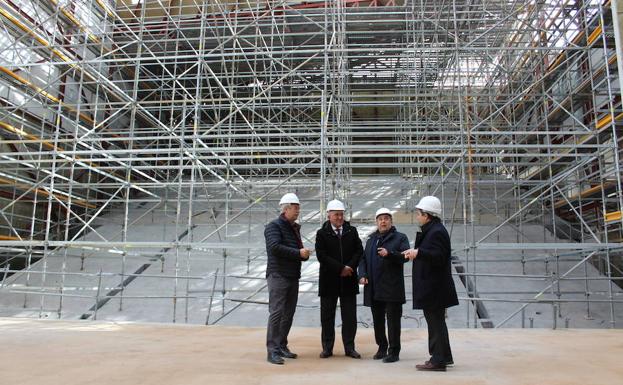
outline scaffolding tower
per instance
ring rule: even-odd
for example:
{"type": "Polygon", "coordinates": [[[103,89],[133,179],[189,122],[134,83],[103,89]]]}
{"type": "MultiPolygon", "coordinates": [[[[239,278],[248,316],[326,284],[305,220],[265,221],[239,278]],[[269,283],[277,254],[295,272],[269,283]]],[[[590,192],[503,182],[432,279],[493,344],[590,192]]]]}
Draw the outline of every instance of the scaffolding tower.
{"type": "MultiPolygon", "coordinates": [[[[615,306],[622,301],[613,290],[622,277],[623,193],[621,178],[621,91],[617,45],[621,43],[616,2],[597,0],[353,0],[311,1],[173,0],[0,0],[0,254],[3,262],[1,295],[35,296],[41,315],[47,298],[62,307],[64,299],[74,295],[64,286],[67,275],[82,275],[93,284],[109,273],[122,283],[138,274],[126,271],[126,259],[159,256],[162,250],[175,251],[175,274],[161,278],[187,283],[194,278],[180,267],[192,252],[217,251],[225,264],[214,276],[226,280],[227,252],[245,246],[226,241],[229,223],[273,216],[278,194],[289,189],[317,188],[319,213],[329,199],[340,198],[352,205],[351,196],[368,179],[400,178],[404,192],[403,213],[411,213],[416,196],[426,193],[442,197],[446,225],[463,224],[465,244],[456,251],[465,267],[460,276],[472,278],[468,297],[477,298],[477,280],[486,275],[476,270],[482,250],[521,250],[523,264],[530,259],[530,249],[547,250],[545,264],[569,257],[578,262],[570,271],[550,270],[548,291],[560,290],[560,283],[587,264],[597,267],[610,286],[602,298],[595,298],[588,287],[576,298],[547,300],[555,308],[566,301],[605,302],[610,306],[610,326],[616,326],[615,306]],[[178,238],[143,241],[132,237],[133,224],[158,210],[173,213],[178,238]],[[518,230],[537,222],[564,241],[499,242],[495,234],[506,225],[518,230]],[[118,271],[70,271],[66,260],[79,256],[84,261],[94,250],[120,260],[118,271]],[[206,207],[223,209],[224,218],[210,235],[196,240],[194,217],[206,207]],[[116,234],[99,234],[96,222],[115,214],[120,228],[116,234]],[[10,285],[9,277],[24,273],[38,278],[25,286],[10,285]],[[486,222],[494,226],[488,234],[476,236],[472,226],[486,222]],[[45,262],[52,257],[64,261],[53,267],[45,262]],[[128,214],[142,209],[139,218],[128,214]]],[[[98,283],[87,298],[104,299],[98,283]]],[[[188,291],[168,296],[173,304],[189,295],[188,291]]]]}

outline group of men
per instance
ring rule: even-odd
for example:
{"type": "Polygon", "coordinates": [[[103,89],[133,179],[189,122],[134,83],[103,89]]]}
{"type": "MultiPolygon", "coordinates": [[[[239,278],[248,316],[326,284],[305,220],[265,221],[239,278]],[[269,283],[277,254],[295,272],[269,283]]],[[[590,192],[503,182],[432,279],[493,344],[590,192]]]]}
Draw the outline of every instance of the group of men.
{"type": "MultiPolygon", "coordinates": [[[[318,291],[320,299],[321,335],[322,350],[319,357],[326,359],[333,355],[335,336],[335,315],[339,299],[342,323],[341,333],[345,355],[359,360],[362,356],[355,350],[355,337],[357,328],[356,299],[361,284],[364,289],[364,306],[370,307],[373,319],[375,339],[378,349],[372,358],[387,363],[399,361],[402,307],[405,302],[404,263],[412,261],[413,308],[423,310],[428,327],[428,346],[430,359],[416,366],[417,370],[444,371],[453,361],[445,318],[445,309],[459,304],[451,273],[451,245],[449,236],[441,221],[441,202],[435,196],[426,196],[416,205],[415,218],[420,228],[412,249],[406,235],[398,231],[393,224],[392,212],[386,208],[377,209],[375,216],[377,230],[368,237],[364,248],[356,228],[344,219],[345,207],[340,200],[332,200],[327,205],[327,220],[316,233],[315,250],[320,265],[318,291]]],[[[267,332],[267,361],[274,364],[284,364],[284,358],[296,359],[298,355],[289,350],[287,338],[292,324],[297,302],[302,262],[307,261],[312,251],[304,247],[297,221],[300,211],[300,201],[294,193],[287,193],[280,199],[281,215],[266,226],[265,235],[268,261],[266,274],[269,294],[269,316],[267,332]]]]}

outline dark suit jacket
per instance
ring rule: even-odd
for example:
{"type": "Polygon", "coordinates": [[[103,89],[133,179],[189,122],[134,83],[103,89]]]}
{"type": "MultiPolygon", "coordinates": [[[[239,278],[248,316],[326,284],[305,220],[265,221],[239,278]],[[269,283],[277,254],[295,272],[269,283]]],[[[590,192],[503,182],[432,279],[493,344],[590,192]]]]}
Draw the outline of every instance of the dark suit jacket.
{"type": "Polygon", "coordinates": [[[358,275],[360,278],[364,277],[369,280],[369,284],[364,286],[364,306],[372,306],[372,300],[384,302],[394,302],[405,303],[404,267],[405,259],[401,252],[405,250],[409,249],[409,242],[406,235],[399,232],[393,226],[387,233],[382,235],[377,231],[370,236],[367,241],[364,253],[364,257],[359,264],[358,275]],[[372,263],[372,258],[379,258],[376,249],[380,247],[387,249],[389,253],[388,257],[380,258],[378,281],[374,281],[375,273],[371,271],[372,263]]]}
{"type": "Polygon", "coordinates": [[[451,247],[450,238],[445,228],[438,218],[434,219],[422,227],[421,232],[417,233],[414,248],[418,249],[418,254],[413,263],[412,276],[413,298],[413,309],[437,308],[441,307],[446,308],[458,305],[458,301],[454,283],[451,273],[451,247]]]}
{"type": "Polygon", "coordinates": [[[319,296],[331,296],[354,295],[359,294],[359,289],[356,270],[363,253],[363,247],[356,228],[345,222],[342,228],[342,234],[341,239],[336,235],[329,221],[326,221],[321,228],[317,231],[315,245],[316,254],[320,264],[319,279],[319,296]],[[353,274],[349,277],[340,277],[340,273],[346,265],[353,269],[353,274]]]}

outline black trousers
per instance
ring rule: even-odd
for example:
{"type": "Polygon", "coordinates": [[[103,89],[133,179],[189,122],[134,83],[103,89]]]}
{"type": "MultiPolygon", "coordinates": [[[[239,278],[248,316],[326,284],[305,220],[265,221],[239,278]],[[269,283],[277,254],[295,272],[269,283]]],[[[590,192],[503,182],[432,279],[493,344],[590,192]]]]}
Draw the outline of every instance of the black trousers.
{"type": "Polygon", "coordinates": [[[402,304],[398,302],[385,302],[373,301],[371,307],[374,325],[375,341],[381,351],[388,350],[388,354],[399,356],[401,348],[400,340],[401,330],[402,304]],[[385,330],[385,320],[387,317],[387,336],[385,330]]]}
{"type": "Polygon", "coordinates": [[[335,338],[335,317],[338,298],[340,303],[340,312],[342,321],[341,334],[345,352],[348,352],[355,349],[355,337],[357,328],[356,305],[356,295],[349,295],[347,296],[324,296],[320,297],[321,327],[322,325],[321,339],[323,351],[332,352],[333,350],[335,338]]]}
{"type": "Polygon", "coordinates": [[[446,363],[453,362],[445,316],[445,308],[436,308],[422,309],[428,326],[428,333],[429,353],[431,357],[430,361],[434,364],[439,365],[445,365],[446,363]]]}
{"type": "Polygon", "coordinates": [[[268,353],[272,353],[288,346],[287,338],[291,328],[298,298],[299,286],[299,279],[285,277],[272,273],[267,277],[269,298],[269,315],[267,331],[267,342],[266,344],[268,353]]]}

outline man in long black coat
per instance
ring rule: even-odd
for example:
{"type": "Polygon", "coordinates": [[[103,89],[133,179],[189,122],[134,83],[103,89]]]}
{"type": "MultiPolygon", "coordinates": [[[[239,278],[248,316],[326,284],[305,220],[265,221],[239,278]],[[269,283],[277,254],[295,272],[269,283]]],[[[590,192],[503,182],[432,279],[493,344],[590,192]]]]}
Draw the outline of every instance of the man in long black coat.
{"type": "Polygon", "coordinates": [[[445,318],[445,309],[459,304],[451,272],[451,244],[449,234],[440,220],[441,210],[441,203],[436,197],[428,196],[422,198],[416,207],[416,222],[421,226],[421,232],[417,233],[414,248],[404,252],[405,257],[413,261],[412,279],[413,293],[413,309],[422,309],[428,326],[430,359],[423,364],[416,365],[417,370],[436,371],[445,371],[447,365],[453,365],[453,360],[445,318]]]}
{"type": "Polygon", "coordinates": [[[397,231],[393,224],[391,211],[386,208],[380,208],[376,213],[377,231],[370,235],[366,243],[364,254],[358,268],[359,282],[364,285],[364,305],[371,307],[374,326],[375,339],[378,346],[378,350],[373,359],[382,359],[386,363],[398,361],[401,348],[400,341],[401,328],[402,306],[405,302],[404,268],[405,258],[402,253],[409,248],[409,243],[406,235],[397,231]],[[385,332],[385,321],[387,317],[387,336],[385,332]]]}
{"type": "Polygon", "coordinates": [[[319,279],[319,293],[321,308],[321,322],[322,330],[321,337],[322,347],[321,358],[327,358],[333,355],[333,350],[335,338],[335,317],[338,298],[340,303],[342,323],[342,339],[346,355],[355,358],[361,358],[360,354],[355,349],[355,338],[357,327],[356,304],[356,295],[360,292],[355,271],[363,252],[363,247],[356,228],[344,220],[345,207],[340,200],[331,200],[327,206],[328,219],[317,232],[315,246],[317,257],[320,264],[319,279]]]}

